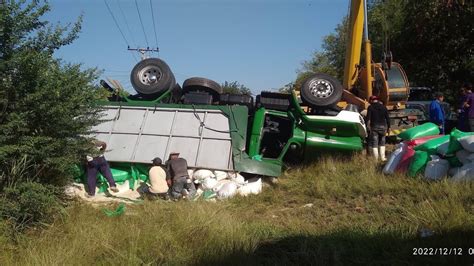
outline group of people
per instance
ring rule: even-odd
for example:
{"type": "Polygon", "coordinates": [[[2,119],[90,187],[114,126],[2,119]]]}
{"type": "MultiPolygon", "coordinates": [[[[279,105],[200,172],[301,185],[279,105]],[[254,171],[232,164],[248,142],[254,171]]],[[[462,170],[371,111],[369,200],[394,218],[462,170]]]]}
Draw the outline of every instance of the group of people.
{"type": "MultiPolygon", "coordinates": [[[[460,93],[461,94],[457,111],[458,113],[458,122],[456,127],[461,131],[470,132],[474,132],[474,95],[472,92],[472,83],[465,83],[462,87],[460,93]]],[[[431,103],[429,109],[429,117],[431,122],[439,126],[441,134],[445,134],[446,118],[445,111],[442,107],[442,103],[444,100],[444,94],[438,93],[435,98],[431,103]]]]}
{"type": "MultiPolygon", "coordinates": [[[[371,96],[369,100],[370,105],[367,110],[366,123],[369,130],[368,144],[370,152],[378,161],[379,157],[382,161],[386,161],[385,152],[385,135],[390,132],[390,121],[388,111],[387,109],[377,96],[371,96]]],[[[472,91],[472,84],[466,82],[461,89],[461,97],[458,110],[458,123],[457,128],[463,131],[474,132],[474,94],[472,91]]],[[[443,109],[442,104],[444,100],[444,94],[438,93],[430,104],[429,109],[429,121],[439,126],[441,134],[445,134],[446,120],[445,110],[443,109]]]]}
{"type": "MultiPolygon", "coordinates": [[[[149,171],[149,180],[150,186],[146,185],[139,190],[142,195],[151,198],[162,199],[166,200],[170,199],[193,198],[196,194],[196,189],[191,177],[189,175],[187,162],[184,158],[180,158],[178,152],[171,152],[167,162],[163,165],[161,158],[157,157],[152,160],[152,166],[149,171]]],[[[88,191],[86,196],[91,197],[95,196],[96,185],[97,181],[97,173],[100,172],[106,179],[109,184],[109,189],[113,192],[119,192],[115,182],[109,165],[104,156],[105,151],[107,146],[105,142],[95,140],[94,143],[95,148],[91,154],[86,156],[87,160],[87,183],[88,191]]]]}

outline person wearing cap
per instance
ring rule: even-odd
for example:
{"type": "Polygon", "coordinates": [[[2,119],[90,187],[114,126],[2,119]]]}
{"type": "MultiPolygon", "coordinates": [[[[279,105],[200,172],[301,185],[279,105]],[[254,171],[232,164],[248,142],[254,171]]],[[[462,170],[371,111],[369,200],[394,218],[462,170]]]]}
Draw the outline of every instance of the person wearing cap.
{"type": "Polygon", "coordinates": [[[97,173],[99,172],[105,177],[109,184],[110,190],[114,192],[119,192],[119,191],[113,178],[110,167],[104,155],[107,146],[105,142],[97,140],[93,140],[92,142],[94,146],[90,154],[86,156],[87,164],[87,178],[88,192],[86,195],[87,197],[91,197],[95,196],[95,191],[97,180],[97,173]]]}
{"type": "Polygon", "coordinates": [[[377,161],[379,158],[383,161],[386,161],[385,152],[385,145],[386,135],[390,130],[390,123],[388,111],[381,101],[380,102],[377,96],[371,96],[369,99],[370,105],[367,110],[367,127],[369,130],[369,136],[368,143],[370,148],[371,153],[377,161]]]}
{"type": "Polygon", "coordinates": [[[149,180],[150,186],[147,186],[141,191],[146,195],[152,198],[160,198],[165,200],[169,199],[169,188],[167,180],[168,176],[165,170],[162,166],[162,162],[161,158],[157,157],[152,160],[152,166],[149,171],[149,180]]]}
{"type": "Polygon", "coordinates": [[[180,158],[178,152],[171,152],[169,159],[166,164],[168,170],[170,174],[172,181],[170,192],[171,196],[175,199],[179,199],[184,196],[193,198],[196,192],[196,189],[191,179],[188,174],[187,170],[188,170],[187,162],[184,158],[180,158]]]}
{"type": "Polygon", "coordinates": [[[429,107],[429,111],[430,121],[438,126],[440,130],[440,134],[444,134],[445,132],[445,114],[441,104],[444,100],[444,95],[440,93],[435,94],[435,98],[431,103],[429,107]]]}

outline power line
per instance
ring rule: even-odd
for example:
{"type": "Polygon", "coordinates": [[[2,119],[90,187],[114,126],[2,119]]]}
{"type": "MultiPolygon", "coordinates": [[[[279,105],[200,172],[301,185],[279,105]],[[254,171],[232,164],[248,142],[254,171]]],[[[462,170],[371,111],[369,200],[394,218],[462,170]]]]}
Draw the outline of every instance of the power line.
{"type": "Polygon", "coordinates": [[[156,46],[158,49],[158,44],[157,35],[155,21],[154,12],[152,4],[152,0],[149,1],[150,5],[151,12],[153,23],[153,25],[155,37],[156,46]]]}
{"type": "Polygon", "coordinates": [[[122,9],[120,4],[120,0],[116,0],[120,11],[123,18],[129,34],[130,34],[130,35],[132,39],[133,44],[136,46],[137,46],[137,44],[134,38],[134,36],[131,30],[130,29],[129,24],[126,18],[125,14],[122,9]]]}
{"type": "Polygon", "coordinates": [[[136,7],[139,17],[139,18],[141,25],[143,33],[144,33],[145,39],[147,46],[148,48],[149,46],[149,45],[146,34],[143,23],[140,11],[139,12],[139,8],[138,5],[137,0],[135,0],[135,3],[136,7]]]}
{"type": "MultiPolygon", "coordinates": [[[[104,2],[113,20],[121,35],[123,39],[127,45],[128,46],[130,46],[117,21],[106,0],[104,0],[104,2]]],[[[131,54],[135,61],[138,61],[135,55],[133,53],[131,54]]]]}

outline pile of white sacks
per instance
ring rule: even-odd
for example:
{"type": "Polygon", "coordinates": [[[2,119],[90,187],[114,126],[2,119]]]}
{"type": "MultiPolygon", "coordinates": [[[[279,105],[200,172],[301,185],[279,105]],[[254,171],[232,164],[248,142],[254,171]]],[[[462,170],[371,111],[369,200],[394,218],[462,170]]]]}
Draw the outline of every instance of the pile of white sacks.
{"type": "Polygon", "coordinates": [[[464,148],[456,152],[456,156],[461,163],[463,164],[462,167],[451,168],[449,171],[449,175],[452,176],[452,181],[474,181],[474,136],[467,136],[458,139],[459,143],[464,148]]]}
{"type": "Polygon", "coordinates": [[[247,180],[241,175],[237,173],[220,171],[213,171],[205,169],[195,170],[188,170],[190,176],[192,176],[198,189],[198,194],[204,195],[202,197],[208,199],[216,197],[218,199],[225,199],[233,197],[236,195],[247,196],[253,194],[259,194],[262,190],[262,182],[261,178],[254,178],[247,180]]]}

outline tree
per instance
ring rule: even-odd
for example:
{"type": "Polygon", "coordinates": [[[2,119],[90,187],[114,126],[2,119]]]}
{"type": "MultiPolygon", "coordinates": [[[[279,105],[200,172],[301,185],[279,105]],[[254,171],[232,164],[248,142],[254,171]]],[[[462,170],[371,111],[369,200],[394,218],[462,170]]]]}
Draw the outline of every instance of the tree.
{"type": "Polygon", "coordinates": [[[232,82],[225,81],[221,86],[223,88],[223,92],[226,93],[234,94],[251,95],[251,91],[249,88],[242,84],[236,81],[232,81],[232,82]]]}
{"type": "MultiPolygon", "coordinates": [[[[457,97],[457,90],[461,83],[472,80],[474,72],[474,67],[472,37],[472,18],[474,14],[474,7],[472,1],[440,0],[433,1],[429,0],[411,1],[405,0],[371,0],[369,4],[369,37],[372,43],[372,51],[374,62],[380,62],[384,51],[389,50],[393,53],[394,59],[403,66],[412,85],[433,87],[437,90],[444,92],[451,101],[457,97]]],[[[304,63],[302,70],[300,70],[295,86],[307,72],[320,72],[329,74],[341,79],[343,74],[344,67],[345,49],[347,38],[347,17],[336,27],[335,32],[325,37],[320,51],[315,52],[310,60],[304,63]]]]}
{"type": "Polygon", "coordinates": [[[85,137],[92,126],[98,123],[99,110],[95,103],[96,87],[91,83],[98,77],[95,69],[82,70],[80,65],[68,64],[52,57],[54,51],[76,39],[81,28],[81,18],[71,27],[51,24],[41,18],[51,9],[46,2],[9,0],[0,5],[0,92],[2,96],[0,105],[0,190],[7,184],[15,183],[24,177],[30,181],[40,181],[46,183],[61,184],[69,175],[69,169],[87,152],[89,140],[85,137]],[[20,161],[26,161],[25,165],[26,173],[17,175],[11,173],[20,161]]]}

